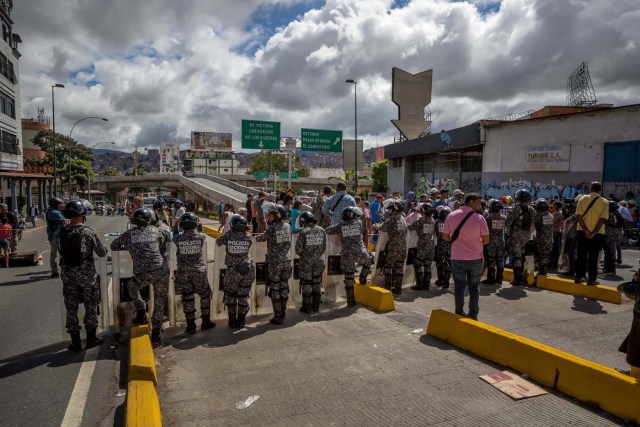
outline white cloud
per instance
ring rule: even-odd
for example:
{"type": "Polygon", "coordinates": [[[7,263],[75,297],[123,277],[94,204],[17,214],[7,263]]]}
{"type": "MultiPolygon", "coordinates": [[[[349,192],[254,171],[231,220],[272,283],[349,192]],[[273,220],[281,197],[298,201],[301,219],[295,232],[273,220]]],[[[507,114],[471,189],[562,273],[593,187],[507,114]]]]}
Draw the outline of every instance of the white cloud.
{"type": "Polygon", "coordinates": [[[56,129],[64,134],[77,119],[91,115],[109,117],[109,123],[85,121],[73,133],[82,142],[116,141],[120,147],[156,145],[163,139],[186,141],[191,130],[232,131],[238,150],[242,117],[282,121],[283,135],[297,135],[301,126],[344,130],[346,135],[353,134],[353,86],[344,84],[347,77],[358,81],[358,135],[364,135],[368,146],[374,145],[376,132],[380,143],[388,143],[397,133],[389,121],[397,117],[397,108],[391,101],[391,70],[394,65],[411,72],[434,68],[432,115],[434,131],[464,125],[483,117],[565,103],[566,78],[583,61],[588,61],[598,100],[617,104],[640,102],[640,32],[640,11],[635,0],[556,1],[552,0],[505,0],[500,4],[491,0],[452,3],[442,0],[413,0],[404,7],[391,9],[392,0],[328,0],[322,8],[311,10],[276,31],[253,56],[245,55],[261,43],[265,28],[249,25],[258,9],[263,13],[271,5],[282,7],[313,3],[309,0],[243,0],[176,2],[168,0],[151,0],[99,2],[92,1],[36,0],[16,3],[14,13],[15,29],[23,38],[21,65],[22,110],[32,115],[40,104],[50,109],[50,84],[63,82],[67,88],[56,90],[56,129]]]}

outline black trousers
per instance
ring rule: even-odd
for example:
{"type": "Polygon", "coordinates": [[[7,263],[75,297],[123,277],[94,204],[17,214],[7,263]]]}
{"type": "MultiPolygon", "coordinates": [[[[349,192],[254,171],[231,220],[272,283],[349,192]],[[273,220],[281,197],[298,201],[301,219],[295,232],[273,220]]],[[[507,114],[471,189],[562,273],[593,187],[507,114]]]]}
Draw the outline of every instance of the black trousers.
{"type": "Polygon", "coordinates": [[[603,234],[597,234],[589,240],[584,231],[576,231],[577,247],[576,277],[584,277],[588,271],[588,280],[593,281],[597,280],[598,270],[598,258],[600,250],[604,247],[605,239],[603,234]]]}

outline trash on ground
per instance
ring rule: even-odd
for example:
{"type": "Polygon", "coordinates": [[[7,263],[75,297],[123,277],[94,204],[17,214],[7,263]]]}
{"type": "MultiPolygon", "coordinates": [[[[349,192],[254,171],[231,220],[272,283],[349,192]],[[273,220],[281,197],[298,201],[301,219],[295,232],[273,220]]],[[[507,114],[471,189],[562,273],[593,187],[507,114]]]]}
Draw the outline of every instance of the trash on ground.
{"type": "Polygon", "coordinates": [[[505,394],[506,394],[515,400],[543,395],[549,393],[543,389],[520,377],[516,374],[509,371],[504,371],[480,376],[481,380],[482,379],[505,394]]]}
{"type": "Polygon", "coordinates": [[[126,395],[126,390],[121,390],[116,393],[116,397],[122,397],[126,395]]]}
{"type": "Polygon", "coordinates": [[[423,333],[424,330],[420,328],[416,329],[415,329],[410,333],[415,334],[419,334],[423,333]]]}
{"type": "Polygon", "coordinates": [[[261,397],[258,395],[253,395],[248,397],[245,401],[236,402],[235,407],[239,410],[244,409],[248,407],[258,400],[261,397]]]}
{"type": "Polygon", "coordinates": [[[376,344],[373,345],[374,348],[378,348],[378,345],[376,344]]]}

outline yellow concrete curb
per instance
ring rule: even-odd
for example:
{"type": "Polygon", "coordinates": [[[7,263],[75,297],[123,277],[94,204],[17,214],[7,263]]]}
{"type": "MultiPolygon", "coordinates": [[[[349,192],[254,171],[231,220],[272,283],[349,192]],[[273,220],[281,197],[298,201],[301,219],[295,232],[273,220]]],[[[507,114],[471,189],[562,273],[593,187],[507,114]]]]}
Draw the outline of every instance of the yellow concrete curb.
{"type": "Polygon", "coordinates": [[[357,279],[354,288],[354,294],[357,302],[368,306],[378,311],[382,312],[395,311],[395,304],[392,293],[389,290],[369,284],[363,286],[359,284],[357,279]]]}
{"type": "Polygon", "coordinates": [[[127,389],[126,414],[125,422],[127,427],[137,427],[162,426],[159,402],[155,387],[151,381],[129,381],[127,389]]]}
{"type": "Polygon", "coordinates": [[[146,325],[134,326],[132,325],[130,331],[130,351],[128,375],[128,381],[150,381],[153,385],[157,385],[157,377],[153,349],[150,341],[149,332],[149,327],[146,325]]]}
{"type": "Polygon", "coordinates": [[[206,225],[203,225],[202,228],[204,233],[214,238],[219,238],[223,234],[214,228],[206,225]]]}
{"type": "Polygon", "coordinates": [[[533,379],[546,386],[551,387],[584,402],[595,403],[602,409],[626,420],[640,421],[640,381],[613,369],[581,358],[534,341],[476,321],[442,310],[433,310],[427,329],[428,334],[476,355],[526,374],[533,379]]]}
{"type": "MultiPolygon", "coordinates": [[[[542,289],[576,296],[580,296],[593,299],[616,304],[621,304],[622,300],[621,295],[616,288],[602,285],[590,286],[585,283],[575,284],[573,279],[568,279],[552,276],[538,276],[536,287],[542,289]]],[[[504,269],[504,278],[511,281],[513,277],[513,272],[509,269],[504,269]]],[[[533,284],[533,274],[529,274],[529,285],[533,284]]]]}

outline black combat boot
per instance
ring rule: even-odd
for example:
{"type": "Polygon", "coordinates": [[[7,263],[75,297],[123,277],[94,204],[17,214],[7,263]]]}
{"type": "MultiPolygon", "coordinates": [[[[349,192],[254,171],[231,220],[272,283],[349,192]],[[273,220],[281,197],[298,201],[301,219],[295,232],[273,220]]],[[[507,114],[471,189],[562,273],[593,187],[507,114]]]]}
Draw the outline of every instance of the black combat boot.
{"type": "Polygon", "coordinates": [[[147,320],[146,313],[144,309],[140,310],[137,310],[136,315],[136,317],[132,320],[132,324],[135,325],[140,325],[147,324],[147,320]]]}
{"type": "Polygon", "coordinates": [[[201,316],[202,321],[201,324],[201,329],[202,331],[214,328],[216,325],[215,323],[211,321],[210,316],[211,315],[205,315],[207,316],[202,315],[204,316],[201,316]]]}
{"type": "Polygon", "coordinates": [[[424,290],[424,272],[420,271],[416,271],[415,274],[415,285],[410,288],[412,290],[424,290]]]}
{"type": "Polygon", "coordinates": [[[246,314],[242,314],[238,313],[238,315],[236,325],[237,328],[242,328],[245,326],[246,320],[246,314]]]}
{"type": "Polygon", "coordinates": [[[187,319],[186,333],[189,334],[195,334],[197,330],[195,319],[187,319]]]}
{"type": "Polygon", "coordinates": [[[347,288],[345,289],[347,298],[347,305],[348,307],[352,307],[356,306],[356,302],[355,297],[354,288],[350,287],[352,288],[347,288]]]}
{"type": "Polygon", "coordinates": [[[538,275],[547,276],[547,267],[545,265],[541,265],[539,268],[538,275]]]}
{"type": "Polygon", "coordinates": [[[424,279],[422,287],[424,291],[425,289],[427,292],[430,288],[431,277],[431,273],[425,273],[424,275],[424,279]]]}
{"type": "Polygon", "coordinates": [[[152,346],[157,346],[161,345],[161,340],[160,335],[161,331],[160,328],[153,328],[152,331],[151,336],[151,340],[152,346]]]}
{"type": "Polygon", "coordinates": [[[491,268],[488,269],[487,278],[480,283],[487,285],[492,285],[496,284],[495,278],[496,270],[491,268]]]}
{"type": "Polygon", "coordinates": [[[385,272],[384,278],[385,278],[384,288],[388,290],[391,290],[393,285],[393,276],[391,272],[387,273],[385,272]]]}
{"type": "Polygon", "coordinates": [[[274,316],[269,322],[273,324],[281,325],[283,322],[282,304],[281,304],[280,300],[272,300],[272,304],[273,308],[274,316]]]}
{"type": "Polygon", "coordinates": [[[395,284],[394,288],[391,292],[397,295],[401,295],[402,291],[403,279],[403,275],[401,274],[396,274],[395,277],[395,284]]]}
{"type": "Polygon", "coordinates": [[[103,339],[101,338],[96,337],[96,331],[95,329],[93,330],[87,330],[86,349],[92,348],[99,345],[103,344],[103,339]]]}
{"type": "Polygon", "coordinates": [[[496,278],[495,283],[498,285],[502,285],[503,278],[504,268],[497,268],[496,273],[496,278]]]}
{"type": "Polygon", "coordinates": [[[310,295],[303,295],[303,299],[302,306],[299,311],[303,313],[310,314],[312,311],[312,296],[310,295]]]}
{"type": "Polygon", "coordinates": [[[68,350],[72,351],[73,352],[80,352],[82,349],[81,343],[80,332],[73,332],[71,333],[70,334],[72,343],[68,346],[68,350]]]}
{"type": "Polygon", "coordinates": [[[367,283],[367,278],[370,272],[370,268],[366,266],[363,266],[361,269],[359,276],[359,284],[362,285],[366,285],[367,283]]]}
{"type": "Polygon", "coordinates": [[[280,302],[281,302],[282,312],[281,319],[284,320],[286,316],[287,307],[287,303],[288,299],[281,299],[280,302]]]}
{"type": "Polygon", "coordinates": [[[514,267],[513,270],[514,279],[510,283],[514,286],[521,286],[522,284],[522,273],[523,269],[519,267],[514,267]]]}
{"type": "Polygon", "coordinates": [[[234,312],[229,311],[228,314],[228,318],[229,318],[228,322],[228,326],[231,328],[236,328],[237,326],[237,314],[234,312]]]}
{"type": "Polygon", "coordinates": [[[321,294],[313,294],[312,297],[312,310],[317,313],[319,310],[320,303],[321,301],[321,294]]]}

